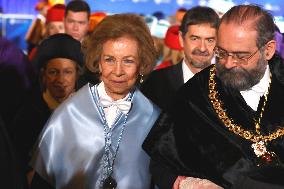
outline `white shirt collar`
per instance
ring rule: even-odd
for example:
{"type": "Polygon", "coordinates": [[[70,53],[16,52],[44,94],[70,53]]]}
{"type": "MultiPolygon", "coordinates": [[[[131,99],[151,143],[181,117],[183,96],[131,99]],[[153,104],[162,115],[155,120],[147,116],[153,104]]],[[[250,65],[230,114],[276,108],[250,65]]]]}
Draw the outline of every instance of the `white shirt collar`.
{"type": "MultiPolygon", "coordinates": [[[[183,59],[182,63],[182,67],[184,82],[185,83],[195,75],[189,68],[185,62],[185,59],[183,59]]],[[[211,64],[215,64],[216,58],[215,60],[215,56],[214,55],[211,61],[211,64]]]]}
{"type": "Polygon", "coordinates": [[[263,77],[262,78],[259,82],[260,83],[258,83],[249,89],[244,91],[240,91],[241,93],[245,93],[244,92],[252,90],[253,91],[260,94],[260,96],[263,96],[267,91],[269,86],[270,78],[270,70],[268,65],[266,68],[266,70],[263,77]]]}
{"type": "Polygon", "coordinates": [[[185,62],[184,58],[182,62],[182,67],[183,75],[184,83],[185,83],[194,76],[194,72],[193,74],[192,72],[189,68],[185,62]]]}
{"type": "Polygon", "coordinates": [[[253,110],[257,111],[258,106],[261,95],[262,96],[266,93],[269,87],[270,77],[270,70],[268,65],[266,69],[266,70],[262,79],[255,85],[249,89],[244,91],[240,91],[241,95],[242,95],[246,102],[253,110]]]}

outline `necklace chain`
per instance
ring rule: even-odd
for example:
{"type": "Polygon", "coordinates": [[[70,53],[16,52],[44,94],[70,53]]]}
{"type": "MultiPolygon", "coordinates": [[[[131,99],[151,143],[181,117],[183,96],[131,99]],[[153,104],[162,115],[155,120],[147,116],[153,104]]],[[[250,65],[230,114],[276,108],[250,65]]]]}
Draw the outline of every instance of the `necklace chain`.
{"type": "Polygon", "coordinates": [[[234,120],[228,117],[226,110],[224,110],[222,106],[222,102],[218,99],[218,93],[216,90],[216,83],[214,79],[215,75],[216,68],[215,65],[210,69],[209,88],[209,98],[213,106],[213,107],[219,118],[228,129],[235,134],[243,138],[251,141],[255,143],[256,143],[260,141],[264,141],[265,143],[273,140],[284,135],[284,128],[280,128],[278,129],[274,132],[268,135],[261,135],[260,132],[260,122],[262,118],[264,110],[268,97],[268,91],[265,96],[264,103],[261,110],[259,118],[256,122],[255,125],[257,135],[252,132],[244,129],[239,125],[235,123],[234,124],[234,120]]]}
{"type": "MultiPolygon", "coordinates": [[[[123,133],[124,133],[127,120],[128,116],[129,113],[128,112],[125,116],[124,114],[124,119],[119,136],[118,135],[117,143],[114,149],[114,153],[112,155],[111,151],[111,147],[113,143],[112,140],[112,134],[113,126],[111,129],[108,125],[103,108],[100,104],[101,103],[97,103],[97,107],[98,106],[100,111],[99,111],[102,118],[103,119],[104,135],[105,142],[103,160],[103,172],[101,176],[102,176],[100,183],[101,188],[102,186],[104,181],[112,174],[113,170],[114,161],[115,161],[119,148],[120,143],[122,139],[123,133]]],[[[99,99],[97,89],[97,84],[94,88],[93,92],[95,95],[93,96],[97,96],[97,99],[99,99]]],[[[132,101],[133,95],[134,97],[134,92],[132,91],[127,99],[127,101],[132,101]]]]}
{"type": "Polygon", "coordinates": [[[264,95],[264,101],[262,106],[261,109],[259,116],[257,120],[255,120],[255,126],[256,132],[259,136],[260,134],[260,126],[262,125],[260,125],[262,117],[263,117],[264,110],[268,99],[268,95],[270,91],[270,88],[272,79],[272,75],[270,74],[269,82],[269,86],[267,91],[264,95]]]}
{"type": "Polygon", "coordinates": [[[255,126],[256,132],[259,136],[260,134],[260,125],[261,121],[264,111],[267,101],[270,88],[271,81],[271,77],[270,80],[269,87],[267,92],[264,96],[264,100],[263,105],[261,108],[260,114],[258,120],[255,121],[255,126]]]}

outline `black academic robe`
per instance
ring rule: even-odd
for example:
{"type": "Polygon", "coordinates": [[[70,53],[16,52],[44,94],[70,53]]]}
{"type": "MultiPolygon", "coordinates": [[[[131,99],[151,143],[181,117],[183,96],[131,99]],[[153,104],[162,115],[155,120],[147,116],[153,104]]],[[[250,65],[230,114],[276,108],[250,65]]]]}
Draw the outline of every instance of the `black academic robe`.
{"type": "MultiPolygon", "coordinates": [[[[143,147],[146,152],[151,156],[152,160],[151,171],[156,183],[161,189],[172,188],[176,176],[181,175],[208,179],[225,188],[242,188],[273,189],[284,188],[284,181],[283,177],[284,173],[284,137],[280,137],[268,143],[268,150],[275,152],[281,162],[277,165],[268,165],[257,167],[256,164],[257,158],[251,146],[252,142],[242,138],[228,130],[218,118],[214,110],[208,97],[208,87],[209,71],[213,64],[196,75],[184,85],[178,92],[171,112],[161,114],[155,125],[144,142],[143,147]]],[[[276,130],[279,127],[284,127],[284,61],[278,57],[274,57],[269,63],[270,69],[272,73],[272,81],[269,95],[261,123],[261,132],[265,135],[276,130]]],[[[224,106],[228,114],[235,122],[247,130],[254,131],[255,127],[254,118],[258,116],[259,110],[255,112],[248,106],[239,91],[224,87],[220,81],[216,77],[217,89],[224,106]]]]}
{"type": "Polygon", "coordinates": [[[182,67],[182,62],[179,62],[178,64],[161,69],[153,71],[141,86],[141,91],[145,96],[151,100],[162,109],[166,111],[169,107],[177,90],[184,84],[183,74],[182,67]]]}
{"type": "Polygon", "coordinates": [[[22,189],[27,188],[27,183],[25,179],[24,175],[20,168],[19,164],[14,152],[13,146],[10,141],[10,139],[7,132],[2,119],[0,115],[0,184],[1,188],[14,189],[22,189]]]}
{"type": "Polygon", "coordinates": [[[42,97],[42,93],[39,88],[35,88],[31,93],[26,99],[22,107],[20,108],[15,117],[12,124],[13,130],[12,136],[12,140],[14,144],[16,149],[17,155],[21,161],[21,164],[26,172],[30,170],[29,162],[31,158],[32,152],[33,147],[36,142],[39,135],[42,129],[50,116],[52,112],[49,108],[47,104],[42,97]]]}

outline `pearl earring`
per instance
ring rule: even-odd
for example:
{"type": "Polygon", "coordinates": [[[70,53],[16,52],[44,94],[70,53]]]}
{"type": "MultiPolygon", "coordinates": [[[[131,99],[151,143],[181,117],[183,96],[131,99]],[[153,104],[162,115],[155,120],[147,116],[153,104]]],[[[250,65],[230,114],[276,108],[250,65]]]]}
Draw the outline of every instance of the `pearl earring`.
{"type": "Polygon", "coordinates": [[[143,79],[143,74],[140,74],[140,83],[142,84],[144,80],[143,79]]]}

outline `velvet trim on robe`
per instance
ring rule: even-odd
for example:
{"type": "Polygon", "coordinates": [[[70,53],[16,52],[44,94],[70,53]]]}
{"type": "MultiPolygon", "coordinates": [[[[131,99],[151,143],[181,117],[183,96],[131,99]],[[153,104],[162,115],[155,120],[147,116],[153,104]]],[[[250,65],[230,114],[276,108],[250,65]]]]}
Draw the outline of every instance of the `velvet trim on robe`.
{"type": "MultiPolygon", "coordinates": [[[[284,137],[280,137],[270,142],[267,150],[275,152],[281,162],[280,165],[269,165],[261,167],[256,166],[256,157],[251,146],[252,142],[248,141],[229,131],[218,118],[208,98],[208,83],[210,66],[197,74],[190,80],[178,91],[175,102],[170,112],[161,114],[145,141],[143,147],[155,163],[163,166],[174,175],[181,175],[208,179],[225,188],[279,188],[284,188],[284,181],[283,177],[284,173],[284,137]]],[[[261,123],[261,132],[265,135],[276,130],[279,127],[284,127],[284,64],[283,60],[275,56],[269,63],[270,69],[272,73],[272,82],[267,102],[261,123]]],[[[235,122],[247,130],[255,131],[254,117],[258,117],[260,109],[256,112],[251,109],[238,91],[222,86],[221,80],[216,79],[217,86],[220,97],[228,114],[235,122]]],[[[165,183],[169,179],[165,176],[166,177],[159,180],[165,183]]],[[[152,174],[159,174],[156,169],[152,174]]],[[[170,188],[174,183],[168,183],[170,188]]],[[[156,183],[161,186],[163,183],[156,183]]]]}
{"type": "MultiPolygon", "coordinates": [[[[56,188],[74,188],[98,189],[100,182],[100,177],[102,173],[102,159],[104,151],[104,134],[103,119],[99,113],[97,93],[92,92],[95,86],[86,85],[57,108],[45,127],[41,135],[38,145],[38,150],[34,157],[33,167],[39,175],[56,188]]],[[[149,171],[150,158],[143,150],[141,146],[145,138],[159,115],[160,110],[147,99],[143,95],[139,90],[135,90],[132,102],[132,106],[127,119],[126,125],[113,168],[113,176],[116,180],[118,184],[117,188],[124,189],[146,189],[150,187],[150,183],[151,177],[149,171]]],[[[114,145],[111,147],[114,151],[124,120],[124,115],[120,114],[112,130],[112,137],[114,145]]]]}

